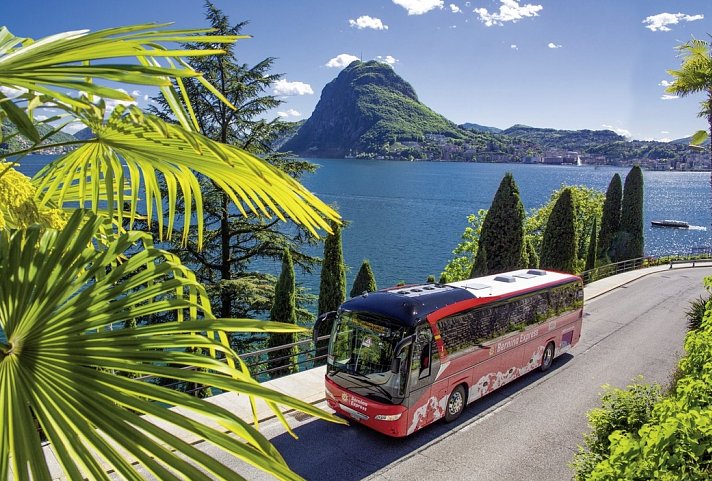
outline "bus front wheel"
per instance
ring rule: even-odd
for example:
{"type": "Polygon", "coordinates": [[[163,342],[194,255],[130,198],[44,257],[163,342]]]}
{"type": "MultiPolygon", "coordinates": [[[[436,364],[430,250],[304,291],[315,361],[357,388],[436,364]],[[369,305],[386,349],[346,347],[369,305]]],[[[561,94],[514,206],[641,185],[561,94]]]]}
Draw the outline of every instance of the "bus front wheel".
{"type": "Polygon", "coordinates": [[[445,418],[446,422],[452,422],[460,416],[464,409],[466,403],[465,390],[461,384],[453,390],[448,399],[446,409],[445,418]]]}
{"type": "Polygon", "coordinates": [[[543,354],[542,363],[539,370],[543,372],[548,370],[551,366],[554,358],[555,346],[553,342],[549,342],[546,347],[543,354]]]}

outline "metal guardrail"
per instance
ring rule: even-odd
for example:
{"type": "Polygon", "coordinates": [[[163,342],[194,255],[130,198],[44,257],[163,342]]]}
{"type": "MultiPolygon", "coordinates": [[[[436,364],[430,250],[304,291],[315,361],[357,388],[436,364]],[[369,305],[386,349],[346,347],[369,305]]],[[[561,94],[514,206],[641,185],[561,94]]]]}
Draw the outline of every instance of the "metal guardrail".
{"type": "Polygon", "coordinates": [[[651,257],[641,257],[639,258],[631,259],[601,266],[582,272],[580,275],[585,284],[601,279],[622,273],[627,272],[645,267],[648,267],[655,258],[651,257]]]}

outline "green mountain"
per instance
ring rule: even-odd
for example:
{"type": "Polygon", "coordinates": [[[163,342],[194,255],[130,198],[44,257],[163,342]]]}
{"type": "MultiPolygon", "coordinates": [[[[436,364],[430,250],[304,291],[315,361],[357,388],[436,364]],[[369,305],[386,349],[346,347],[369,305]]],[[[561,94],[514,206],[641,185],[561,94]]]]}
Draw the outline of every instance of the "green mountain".
{"type": "Polygon", "coordinates": [[[625,142],[626,138],[609,130],[579,130],[575,131],[565,130],[559,130],[547,128],[538,128],[517,124],[501,132],[502,134],[530,142],[536,145],[541,149],[555,149],[581,151],[585,151],[589,148],[615,142],[625,142]]]}
{"type": "MultiPolygon", "coordinates": [[[[0,154],[5,154],[9,152],[15,152],[29,148],[32,144],[25,136],[15,135],[17,131],[15,127],[8,121],[4,121],[1,127],[2,136],[0,142],[0,154]]],[[[57,132],[43,143],[58,143],[76,141],[75,137],[64,132],[57,132]]],[[[72,149],[69,147],[48,148],[44,153],[51,154],[56,154],[65,152],[72,149]]],[[[39,125],[37,129],[41,137],[47,134],[53,129],[47,125],[39,125]]]]}
{"type": "Polygon", "coordinates": [[[292,138],[283,145],[281,150],[294,152],[303,156],[321,157],[368,156],[381,155],[390,157],[413,148],[408,143],[421,143],[429,139],[435,142],[446,140],[464,142],[470,140],[474,142],[481,140],[473,134],[462,129],[420,102],[412,86],[395,73],[389,65],[374,61],[364,62],[354,61],[323,89],[320,99],[312,115],[292,138]]]}
{"type": "Polygon", "coordinates": [[[476,132],[481,132],[497,134],[502,132],[502,129],[494,127],[486,126],[474,123],[465,123],[459,125],[460,128],[471,131],[476,132]]]}

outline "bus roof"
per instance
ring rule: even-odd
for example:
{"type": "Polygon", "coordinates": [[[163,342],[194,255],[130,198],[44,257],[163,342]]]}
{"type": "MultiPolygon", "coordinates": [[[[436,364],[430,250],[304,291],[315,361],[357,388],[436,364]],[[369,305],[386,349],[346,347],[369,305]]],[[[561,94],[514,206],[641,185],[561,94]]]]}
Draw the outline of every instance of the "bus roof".
{"type": "Polygon", "coordinates": [[[393,287],[355,297],[342,304],[341,310],[368,312],[390,318],[393,321],[406,326],[412,326],[433,312],[458,302],[480,298],[499,298],[533,290],[549,285],[554,285],[579,279],[577,276],[550,271],[535,269],[524,269],[445,284],[424,284],[393,287]]]}

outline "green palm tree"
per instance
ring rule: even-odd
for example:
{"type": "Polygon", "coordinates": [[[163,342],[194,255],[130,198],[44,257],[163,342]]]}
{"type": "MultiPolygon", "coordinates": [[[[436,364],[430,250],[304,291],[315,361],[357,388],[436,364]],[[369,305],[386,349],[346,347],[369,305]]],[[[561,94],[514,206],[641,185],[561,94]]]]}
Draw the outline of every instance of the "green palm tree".
{"type": "Polygon", "coordinates": [[[666,92],[682,96],[698,93],[706,93],[706,98],[702,101],[699,116],[708,119],[709,131],[701,130],[693,134],[691,145],[699,145],[712,135],[712,41],[693,39],[679,46],[678,50],[682,59],[680,70],[667,70],[674,79],[672,84],[667,87],[666,92]]]}
{"type": "Polygon", "coordinates": [[[0,163],[0,479],[53,479],[43,451],[44,435],[66,478],[108,479],[110,469],[126,479],[143,479],[137,470],[144,469],[159,479],[241,479],[237,474],[174,434],[178,429],[205,440],[280,479],[300,479],[255,427],[228,411],[192,396],[114,373],[119,372],[168,378],[242,393],[265,400],[284,423],[278,404],[326,419],[335,419],[313,406],[265,388],[253,380],[227,340],[226,332],[294,332],[295,326],[259,321],[214,318],[204,290],[178,258],[153,246],[147,234],[128,230],[143,210],[147,222],[157,221],[162,237],[169,237],[179,214],[186,225],[202,222],[202,199],[196,175],[205,175],[223,188],[239,208],[294,221],[315,232],[339,216],[290,177],[241,150],[205,138],[196,133],[196,117],[180,103],[182,77],[202,78],[179,57],[214,54],[219,50],[167,50],[163,42],[234,42],[239,37],[195,36],[203,31],[168,30],[165,25],[143,25],[92,32],[69,32],[34,41],[13,36],[4,28],[0,29],[0,88],[0,122],[13,124],[30,146],[6,155],[11,160],[0,163]],[[51,135],[71,121],[91,127],[96,138],[73,142],[77,149],[54,160],[30,180],[15,170],[24,155],[46,147],[51,135]],[[120,107],[108,114],[104,99],[133,100],[114,83],[159,86],[174,107],[178,125],[166,123],[133,107],[120,107]],[[158,312],[172,312],[176,321],[148,326],[141,320],[158,312]],[[35,117],[36,108],[56,108],[64,113],[41,123],[35,117]],[[168,188],[168,198],[162,198],[157,186],[162,176],[168,188]],[[175,198],[185,198],[185,210],[176,213],[175,198]],[[119,329],[134,320],[138,328],[119,329]]]}

